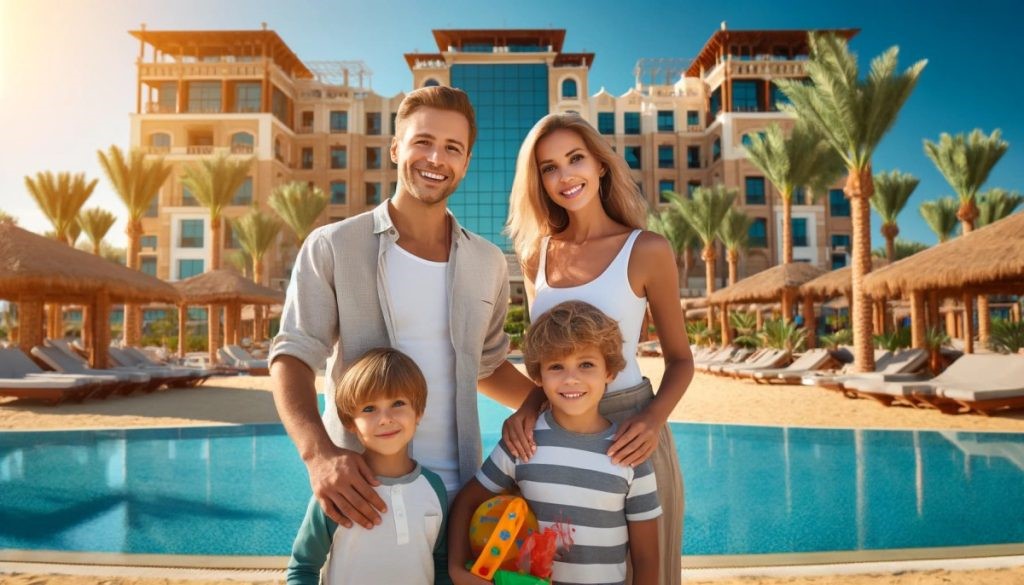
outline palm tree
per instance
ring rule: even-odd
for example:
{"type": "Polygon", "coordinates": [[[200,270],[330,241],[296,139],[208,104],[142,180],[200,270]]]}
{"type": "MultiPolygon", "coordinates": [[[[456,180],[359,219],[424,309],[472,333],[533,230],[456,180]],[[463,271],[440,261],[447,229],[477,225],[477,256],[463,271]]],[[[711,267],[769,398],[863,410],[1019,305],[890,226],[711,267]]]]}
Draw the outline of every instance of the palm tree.
{"type": "Polygon", "coordinates": [[[992,169],[1007,150],[1009,145],[1002,139],[1000,130],[996,129],[990,136],[986,136],[980,129],[976,129],[969,135],[959,134],[955,136],[944,133],[940,135],[939,143],[935,143],[925,140],[923,149],[953,189],[960,201],[960,207],[957,214],[962,223],[963,235],[973,231],[978,214],[976,196],[981,187],[986,181],[992,169]]]}
{"type": "Polygon", "coordinates": [[[221,263],[221,245],[222,215],[225,208],[230,205],[236,193],[243,185],[248,177],[253,158],[233,159],[223,153],[214,157],[200,161],[200,165],[193,165],[185,168],[182,181],[200,203],[208,209],[210,217],[211,245],[211,270],[219,270],[221,263]]]}
{"type": "Polygon", "coordinates": [[[86,183],[84,172],[75,175],[65,172],[54,175],[51,171],[37,173],[35,178],[25,176],[25,183],[29,192],[53,227],[56,239],[68,244],[73,245],[72,235],[77,236],[76,230],[79,211],[92,193],[98,181],[94,179],[86,183]]]}
{"type": "Polygon", "coordinates": [[[268,200],[270,206],[294,232],[296,239],[297,246],[301,246],[304,241],[313,228],[318,218],[326,207],[328,202],[326,194],[318,187],[312,187],[303,181],[295,181],[276,187],[268,200]]]}
{"type": "Polygon", "coordinates": [[[886,238],[886,258],[890,263],[896,260],[895,240],[899,233],[899,228],[897,224],[897,217],[901,212],[919,183],[919,179],[907,173],[902,173],[896,169],[888,173],[882,172],[874,175],[875,191],[870,200],[871,205],[882,219],[881,233],[886,238]]]}
{"type": "Polygon", "coordinates": [[[257,209],[252,209],[245,215],[239,218],[231,220],[232,229],[243,251],[252,259],[253,269],[253,281],[263,286],[263,257],[273,243],[281,228],[281,222],[269,215],[257,209]]]}
{"type": "MultiPolygon", "coordinates": [[[[701,187],[695,189],[690,200],[669,193],[670,202],[675,206],[703,243],[702,259],[705,263],[706,285],[706,293],[709,297],[714,290],[715,266],[716,255],[715,243],[724,220],[737,195],[735,190],[727,189],[723,184],[719,183],[709,188],[701,187]]],[[[708,328],[714,328],[713,311],[708,310],[708,328]]]]}
{"type": "Polygon", "coordinates": [[[951,237],[957,226],[958,219],[957,217],[958,203],[953,197],[948,196],[935,200],[922,203],[919,208],[919,212],[931,229],[936,235],[940,243],[946,242],[951,237]]]}
{"type": "Polygon", "coordinates": [[[1000,188],[993,188],[978,195],[979,216],[977,222],[977,227],[981,227],[1002,219],[1014,213],[1017,208],[1024,202],[1024,195],[1000,188]]]}
{"type": "MultiPolygon", "coordinates": [[[[676,261],[679,268],[679,288],[687,288],[691,259],[692,249],[697,237],[691,226],[682,216],[676,206],[670,206],[658,211],[651,211],[648,216],[648,229],[663,236],[668,240],[676,255],[676,261]]],[[[678,194],[672,193],[678,198],[678,194]]]]}
{"type": "Polygon", "coordinates": [[[783,208],[782,231],[782,263],[787,264],[793,262],[792,223],[792,195],[798,188],[813,186],[812,193],[824,192],[842,173],[842,161],[831,146],[823,140],[822,136],[805,123],[798,119],[788,139],[779,124],[772,124],[763,135],[750,134],[751,142],[746,148],[749,161],[762,171],[779,193],[783,208]]]}
{"type": "Polygon", "coordinates": [[[860,79],[856,57],[850,52],[846,42],[833,34],[810,34],[809,39],[811,56],[805,67],[811,84],[806,86],[802,80],[777,80],[777,84],[791,102],[782,108],[794,113],[823,135],[843,160],[848,172],[844,192],[851,201],[852,243],[852,308],[856,370],[871,371],[874,367],[872,340],[872,314],[870,302],[863,289],[863,280],[871,268],[870,251],[870,216],[869,201],[873,193],[871,157],[883,137],[893,125],[902,107],[912,92],[927,61],[919,61],[902,73],[897,72],[898,47],[892,47],[872,60],[869,73],[865,79],[860,79]]]}
{"type": "Polygon", "coordinates": [[[749,230],[754,220],[748,215],[737,208],[729,208],[721,227],[719,236],[727,252],[727,260],[729,272],[729,286],[734,285],[737,280],[737,269],[740,252],[747,248],[749,241],[749,230]]]}
{"type": "MultiPolygon", "coordinates": [[[[141,249],[142,225],[142,217],[150,207],[154,199],[170,174],[172,167],[164,163],[164,159],[148,157],[139,149],[133,149],[127,157],[119,147],[112,145],[107,152],[97,151],[98,160],[114,190],[127,208],[128,214],[125,233],[128,239],[128,248],[126,258],[126,266],[131,269],[140,270],[139,254],[141,249]]],[[[124,340],[127,345],[137,345],[141,338],[141,313],[138,305],[125,305],[124,340]]]]}
{"type": "Polygon", "coordinates": [[[929,248],[929,245],[914,241],[900,239],[896,239],[890,247],[888,241],[886,247],[879,247],[872,250],[872,256],[878,258],[883,258],[891,262],[898,261],[929,248]]]}
{"type": "Polygon", "coordinates": [[[116,220],[116,216],[112,213],[104,209],[98,207],[84,210],[80,213],[78,223],[91,242],[93,254],[100,255],[102,241],[116,220]]]}

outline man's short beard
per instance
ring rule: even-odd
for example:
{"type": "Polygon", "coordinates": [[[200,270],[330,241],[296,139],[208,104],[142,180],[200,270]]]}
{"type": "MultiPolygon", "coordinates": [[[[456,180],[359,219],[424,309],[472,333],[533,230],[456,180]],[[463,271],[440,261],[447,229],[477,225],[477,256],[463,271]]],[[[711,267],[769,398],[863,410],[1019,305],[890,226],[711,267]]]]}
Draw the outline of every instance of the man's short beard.
{"type": "Polygon", "coordinates": [[[403,171],[400,180],[400,186],[404,185],[406,190],[419,201],[429,204],[446,204],[447,199],[454,194],[458,187],[461,181],[453,181],[448,189],[442,192],[437,193],[437,199],[417,196],[424,194],[418,192],[414,178],[411,174],[418,171],[411,168],[407,171],[403,171]]]}

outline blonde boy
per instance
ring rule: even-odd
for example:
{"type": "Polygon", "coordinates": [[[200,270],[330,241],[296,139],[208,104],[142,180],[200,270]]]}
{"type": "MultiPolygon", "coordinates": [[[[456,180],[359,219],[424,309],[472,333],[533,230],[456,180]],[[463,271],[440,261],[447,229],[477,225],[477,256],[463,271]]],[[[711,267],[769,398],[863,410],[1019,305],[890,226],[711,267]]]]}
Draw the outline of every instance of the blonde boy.
{"type": "Polygon", "coordinates": [[[607,385],[623,367],[622,337],[617,323],[593,306],[576,300],[557,305],[533,322],[525,337],[524,360],[530,377],[542,386],[551,408],[540,417],[534,430],[537,451],[526,461],[514,458],[504,440],[496,447],[472,481],[460,491],[453,505],[449,534],[450,543],[449,573],[456,584],[485,584],[464,568],[469,559],[468,524],[475,507],[496,494],[518,490],[529,504],[542,529],[560,520],[572,524],[574,544],[555,559],[552,578],[555,583],[626,583],[628,550],[631,563],[633,583],[644,584],[658,582],[657,518],[661,515],[653,470],[648,461],[634,468],[615,466],[607,454],[618,426],[602,416],[599,407],[607,385]]]}
{"type": "Polygon", "coordinates": [[[371,530],[358,525],[342,529],[326,516],[315,497],[310,500],[304,520],[294,543],[286,580],[289,585],[319,584],[321,569],[326,565],[323,582],[329,585],[379,583],[423,585],[446,581],[445,530],[447,499],[444,483],[436,474],[421,466],[408,455],[408,446],[424,413],[427,395],[426,383],[420,370],[409,357],[394,348],[371,349],[354,363],[338,381],[335,403],[340,420],[346,429],[357,437],[365,450],[363,457],[372,475],[381,484],[373,488],[388,506],[380,524],[371,530]]]}

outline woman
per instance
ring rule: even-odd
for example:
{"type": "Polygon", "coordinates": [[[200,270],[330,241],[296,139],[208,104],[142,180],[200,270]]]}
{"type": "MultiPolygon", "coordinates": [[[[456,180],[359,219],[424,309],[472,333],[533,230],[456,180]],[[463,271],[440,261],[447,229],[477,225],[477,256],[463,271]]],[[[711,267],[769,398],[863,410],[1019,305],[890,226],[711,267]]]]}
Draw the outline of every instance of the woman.
{"type": "Polygon", "coordinates": [[[663,513],[659,526],[660,581],[664,584],[679,583],[683,506],[683,490],[678,460],[667,420],[693,377],[693,364],[679,304],[677,270],[672,249],[663,237],[645,230],[647,206],[633,181],[625,161],[617,155],[593,127],[576,114],[551,114],[540,120],[529,133],[520,149],[511,197],[508,229],[522,267],[532,317],[536,317],[564,300],[581,300],[591,303],[619,322],[625,341],[623,351],[628,366],[609,385],[600,407],[603,414],[620,425],[609,454],[617,464],[636,465],[652,456],[663,513]],[[657,394],[641,374],[635,356],[647,304],[658,331],[665,363],[665,373],[657,394]]]}

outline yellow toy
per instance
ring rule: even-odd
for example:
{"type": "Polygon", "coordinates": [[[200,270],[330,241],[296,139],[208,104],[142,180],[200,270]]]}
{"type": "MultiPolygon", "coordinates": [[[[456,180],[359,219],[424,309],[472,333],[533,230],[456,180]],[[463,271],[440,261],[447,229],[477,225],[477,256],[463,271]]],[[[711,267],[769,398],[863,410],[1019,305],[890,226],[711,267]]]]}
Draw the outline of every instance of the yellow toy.
{"type": "Polygon", "coordinates": [[[496,572],[500,569],[516,572],[518,552],[526,537],[538,531],[538,525],[536,519],[522,498],[504,495],[491,498],[479,506],[472,517],[470,525],[470,541],[471,549],[477,558],[470,571],[474,574],[489,580],[494,579],[496,572]]]}

